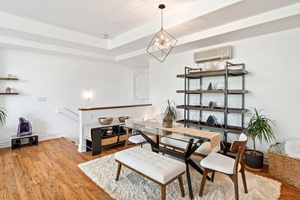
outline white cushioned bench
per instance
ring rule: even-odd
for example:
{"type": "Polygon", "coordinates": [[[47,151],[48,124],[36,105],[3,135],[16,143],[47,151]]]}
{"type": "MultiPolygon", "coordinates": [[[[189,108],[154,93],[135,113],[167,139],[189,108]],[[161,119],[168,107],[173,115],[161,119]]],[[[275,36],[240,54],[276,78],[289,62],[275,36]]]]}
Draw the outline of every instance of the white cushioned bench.
{"type": "MultiPolygon", "coordinates": [[[[182,150],[186,149],[186,147],[188,143],[186,142],[180,141],[175,139],[164,137],[162,137],[160,141],[160,145],[161,144],[165,146],[169,146],[175,148],[182,149],[182,150]]],[[[199,146],[196,150],[195,153],[199,154],[203,156],[207,156],[210,152],[211,154],[211,147],[210,142],[205,142],[199,146]]]]}
{"type": "Polygon", "coordinates": [[[161,199],[164,200],[166,199],[166,185],[167,185],[177,179],[179,180],[179,184],[182,196],[183,198],[185,195],[182,180],[182,175],[185,173],[186,167],[185,163],[179,161],[169,157],[141,148],[133,147],[135,148],[131,148],[115,153],[114,157],[117,163],[118,161],[118,166],[116,178],[116,181],[118,181],[122,165],[132,170],[154,182],[161,186],[161,199]]]}

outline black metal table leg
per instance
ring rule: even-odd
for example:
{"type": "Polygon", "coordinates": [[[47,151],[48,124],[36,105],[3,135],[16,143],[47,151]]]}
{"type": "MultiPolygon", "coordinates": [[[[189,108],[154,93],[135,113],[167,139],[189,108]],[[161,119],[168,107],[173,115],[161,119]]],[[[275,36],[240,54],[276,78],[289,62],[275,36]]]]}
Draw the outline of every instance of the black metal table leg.
{"type": "Polygon", "coordinates": [[[188,184],[189,194],[190,198],[193,199],[193,193],[191,181],[189,167],[189,165],[186,161],[186,175],[188,184]]]}
{"type": "MultiPolygon", "coordinates": [[[[189,165],[190,165],[197,171],[203,175],[203,170],[191,159],[190,159],[187,161],[189,165]]],[[[207,180],[211,180],[211,179],[208,175],[207,178],[206,176],[207,180]]]]}
{"type": "Polygon", "coordinates": [[[157,153],[159,152],[159,138],[157,134],[156,136],[156,141],[157,139],[156,143],[144,133],[142,131],[136,130],[140,135],[142,135],[151,146],[152,150],[153,151],[157,153]]]}

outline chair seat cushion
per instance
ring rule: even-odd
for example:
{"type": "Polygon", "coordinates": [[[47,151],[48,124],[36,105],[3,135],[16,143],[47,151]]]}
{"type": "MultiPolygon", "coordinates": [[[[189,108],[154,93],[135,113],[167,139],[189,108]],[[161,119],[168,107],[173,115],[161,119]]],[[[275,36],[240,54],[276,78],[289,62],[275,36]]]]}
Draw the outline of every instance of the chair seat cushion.
{"type": "MultiPolygon", "coordinates": [[[[233,171],[234,167],[235,159],[229,157],[218,153],[212,153],[208,155],[208,156],[201,160],[200,165],[206,168],[221,172],[227,174],[231,174],[235,173],[233,171]]],[[[239,163],[238,170],[239,171],[241,167],[239,163]]]]}
{"type": "MultiPolygon", "coordinates": [[[[188,143],[186,142],[180,141],[175,139],[164,137],[161,138],[161,143],[164,144],[168,145],[182,149],[185,149],[188,143]]],[[[211,147],[210,142],[205,142],[199,146],[195,152],[203,155],[208,155],[211,151],[211,147]]]]}
{"type": "MultiPolygon", "coordinates": [[[[139,144],[140,143],[146,142],[146,139],[141,135],[134,135],[130,137],[129,138],[128,140],[133,143],[135,144],[139,144]]],[[[148,136],[149,138],[153,140],[153,136],[148,136]]]]}

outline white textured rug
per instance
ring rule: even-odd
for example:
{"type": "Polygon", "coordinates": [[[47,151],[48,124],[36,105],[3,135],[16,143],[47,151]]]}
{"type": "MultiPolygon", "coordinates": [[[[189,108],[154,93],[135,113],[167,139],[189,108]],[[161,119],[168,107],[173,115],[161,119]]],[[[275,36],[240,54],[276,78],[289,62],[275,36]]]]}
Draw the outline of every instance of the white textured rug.
{"type": "MultiPolygon", "coordinates": [[[[109,155],[77,165],[80,169],[100,187],[106,191],[112,198],[119,200],[153,200],[160,199],[160,186],[128,169],[126,167],[122,167],[120,175],[119,181],[115,181],[115,177],[117,168],[117,164],[114,159],[114,155],[109,155]]],[[[198,195],[199,193],[201,180],[202,176],[197,171],[190,167],[194,197],[194,199],[221,200],[234,200],[234,192],[233,183],[229,177],[216,172],[214,183],[207,181],[206,182],[202,199],[198,195]]],[[[247,172],[246,173],[246,178],[248,189],[248,194],[244,193],[241,176],[239,179],[239,194],[241,200],[266,200],[264,199],[273,200],[278,199],[280,195],[281,183],[270,179],[247,172]]],[[[181,197],[179,188],[178,179],[167,186],[167,200],[173,200],[190,199],[188,193],[188,188],[185,174],[183,177],[183,182],[186,194],[184,198],[181,197]]],[[[198,159],[196,163],[199,163],[199,157],[194,159],[198,159]]],[[[133,147],[137,149],[141,147],[133,147]]]]}

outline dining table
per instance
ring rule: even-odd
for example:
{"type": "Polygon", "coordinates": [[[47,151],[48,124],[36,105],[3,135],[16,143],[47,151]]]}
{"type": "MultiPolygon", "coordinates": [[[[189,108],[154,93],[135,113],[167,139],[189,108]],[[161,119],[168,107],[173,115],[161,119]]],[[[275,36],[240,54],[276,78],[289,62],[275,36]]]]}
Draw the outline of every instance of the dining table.
{"type": "MultiPolygon", "coordinates": [[[[210,152],[217,152],[220,147],[221,134],[219,133],[210,131],[184,127],[182,126],[172,126],[171,128],[167,128],[163,127],[161,123],[157,122],[149,121],[141,121],[143,122],[138,122],[127,125],[124,125],[125,128],[129,128],[142,135],[145,139],[151,146],[152,151],[169,155],[185,162],[186,166],[186,174],[190,198],[193,199],[193,193],[191,180],[189,166],[190,166],[203,175],[203,170],[194,162],[192,158],[192,154],[205,142],[210,142],[210,152]],[[160,143],[160,138],[165,137],[187,143],[186,148],[181,151],[175,149],[169,148],[161,144],[160,143]],[[146,134],[151,134],[155,136],[155,140],[153,140],[146,134]]],[[[209,176],[206,178],[210,180],[209,176]]]]}

